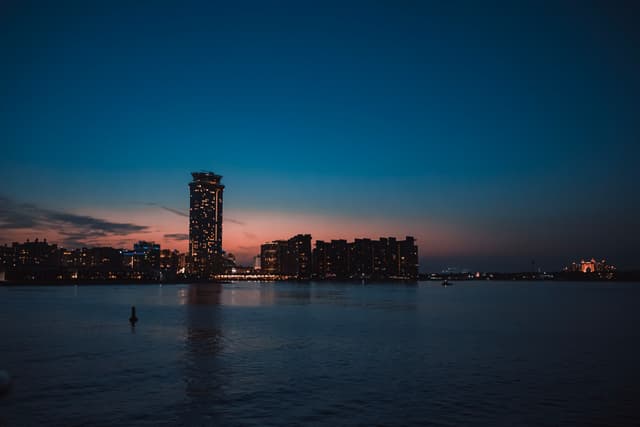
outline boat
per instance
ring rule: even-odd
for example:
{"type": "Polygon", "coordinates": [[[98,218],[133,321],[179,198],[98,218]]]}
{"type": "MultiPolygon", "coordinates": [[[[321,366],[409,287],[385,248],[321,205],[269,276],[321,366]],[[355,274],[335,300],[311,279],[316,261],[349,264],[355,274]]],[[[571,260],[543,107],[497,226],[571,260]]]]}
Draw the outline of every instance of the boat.
{"type": "Polygon", "coordinates": [[[454,284],[448,281],[448,279],[445,279],[441,284],[441,285],[446,287],[447,286],[451,286],[454,284]]]}

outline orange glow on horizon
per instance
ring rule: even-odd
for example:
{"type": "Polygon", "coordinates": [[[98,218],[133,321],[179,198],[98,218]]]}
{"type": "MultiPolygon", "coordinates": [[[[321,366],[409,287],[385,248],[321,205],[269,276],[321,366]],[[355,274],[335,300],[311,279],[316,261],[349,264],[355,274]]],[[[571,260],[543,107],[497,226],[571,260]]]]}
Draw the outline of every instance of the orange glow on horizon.
{"type": "MultiPolygon", "coordinates": [[[[472,253],[496,251],[496,242],[476,230],[465,230],[460,227],[428,220],[406,219],[360,218],[356,217],[270,211],[243,211],[225,210],[225,217],[234,219],[224,221],[223,238],[223,247],[226,252],[234,254],[241,264],[250,264],[253,257],[260,252],[260,245],[273,240],[287,239],[296,234],[311,234],[314,241],[319,240],[366,238],[376,239],[390,236],[402,239],[408,235],[415,237],[418,241],[420,255],[461,255],[472,253]]],[[[87,246],[108,246],[129,248],[138,240],[156,241],[163,248],[176,249],[185,253],[188,249],[188,240],[174,237],[186,237],[188,233],[188,218],[156,207],[138,207],[119,211],[89,210],[80,213],[115,222],[148,226],[148,230],[134,233],[91,238],[86,240],[87,246]]],[[[14,230],[3,237],[6,243],[38,238],[64,246],[65,236],[58,231],[21,229],[14,230]]]]}

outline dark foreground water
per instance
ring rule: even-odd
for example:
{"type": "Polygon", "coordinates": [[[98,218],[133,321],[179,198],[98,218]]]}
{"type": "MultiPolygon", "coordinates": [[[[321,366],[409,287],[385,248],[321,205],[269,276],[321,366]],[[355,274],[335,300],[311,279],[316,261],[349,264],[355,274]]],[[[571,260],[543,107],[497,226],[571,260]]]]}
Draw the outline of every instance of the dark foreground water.
{"type": "Polygon", "coordinates": [[[433,282],[416,285],[288,284],[173,285],[28,287],[0,287],[0,368],[10,372],[15,380],[11,394],[0,398],[0,425],[315,425],[549,425],[640,425],[640,284],[600,283],[533,283],[467,282],[444,288],[433,282]],[[136,305],[140,320],[134,331],[128,321],[130,305],[136,305]]]}

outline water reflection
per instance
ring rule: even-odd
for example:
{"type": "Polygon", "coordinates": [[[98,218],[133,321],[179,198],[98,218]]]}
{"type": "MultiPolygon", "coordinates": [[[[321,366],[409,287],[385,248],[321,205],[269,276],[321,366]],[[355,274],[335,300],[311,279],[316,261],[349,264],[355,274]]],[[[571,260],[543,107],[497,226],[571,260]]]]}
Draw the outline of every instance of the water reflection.
{"type": "Polygon", "coordinates": [[[292,287],[288,289],[280,290],[277,295],[278,304],[296,304],[305,305],[310,303],[312,298],[312,289],[309,284],[303,283],[305,284],[296,284],[292,287]]]}
{"type": "Polygon", "coordinates": [[[243,283],[241,284],[204,284],[192,285],[178,291],[178,301],[180,305],[206,304],[211,305],[236,306],[250,307],[275,305],[275,291],[272,285],[250,284],[243,283]]]}
{"type": "Polygon", "coordinates": [[[234,306],[255,307],[253,306],[265,306],[274,305],[275,301],[275,293],[272,285],[255,285],[251,284],[247,285],[232,284],[225,288],[221,295],[221,302],[223,305],[234,306]]]}
{"type": "Polygon", "coordinates": [[[223,338],[222,317],[219,311],[219,307],[223,290],[221,285],[209,284],[194,284],[182,290],[179,295],[186,307],[185,328],[185,356],[184,379],[186,402],[186,408],[182,413],[183,417],[182,424],[189,425],[215,423],[216,407],[224,400],[225,379],[229,377],[223,373],[224,364],[220,362],[219,356],[223,349],[223,338]]]}
{"type": "Polygon", "coordinates": [[[221,415],[230,401],[229,390],[230,385],[228,379],[233,377],[229,361],[225,359],[225,351],[229,351],[225,340],[223,306],[241,306],[245,307],[273,305],[275,292],[272,286],[249,284],[193,284],[178,291],[178,302],[185,307],[185,330],[184,334],[185,352],[184,378],[185,396],[185,406],[181,416],[181,425],[213,425],[221,423],[221,415]]]}

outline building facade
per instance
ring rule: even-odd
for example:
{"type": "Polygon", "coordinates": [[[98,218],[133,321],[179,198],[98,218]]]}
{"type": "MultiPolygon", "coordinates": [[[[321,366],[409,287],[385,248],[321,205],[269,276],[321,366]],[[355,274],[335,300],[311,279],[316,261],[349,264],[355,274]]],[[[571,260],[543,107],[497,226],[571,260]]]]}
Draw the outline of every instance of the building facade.
{"type": "Polygon", "coordinates": [[[307,280],[311,278],[312,268],[311,235],[307,234],[303,235],[299,234],[287,240],[278,240],[261,245],[261,251],[260,255],[261,265],[260,273],[280,276],[302,280],[307,280]]]}
{"type": "Polygon", "coordinates": [[[380,280],[387,279],[418,280],[418,250],[414,237],[407,236],[405,240],[399,241],[395,237],[382,238],[375,240],[365,238],[357,239],[349,243],[345,240],[317,241],[313,254],[313,277],[323,280],[346,279],[367,279],[380,280]]]}
{"type": "Polygon", "coordinates": [[[418,279],[419,268],[418,249],[414,238],[410,236],[406,236],[405,240],[398,242],[398,277],[410,279],[418,279]]]}
{"type": "Polygon", "coordinates": [[[209,172],[192,172],[193,181],[189,183],[190,195],[189,238],[190,274],[194,277],[200,279],[208,279],[214,274],[221,272],[222,268],[222,242],[223,196],[224,187],[221,183],[222,176],[209,172]]]}
{"type": "Polygon", "coordinates": [[[307,280],[311,278],[312,270],[311,234],[299,234],[288,240],[288,246],[292,260],[289,275],[295,277],[300,280],[307,280]]]}
{"type": "Polygon", "coordinates": [[[279,274],[280,268],[278,257],[279,250],[278,249],[279,244],[275,242],[267,243],[261,245],[261,252],[260,256],[261,262],[261,273],[271,275],[275,275],[279,274]]]}

